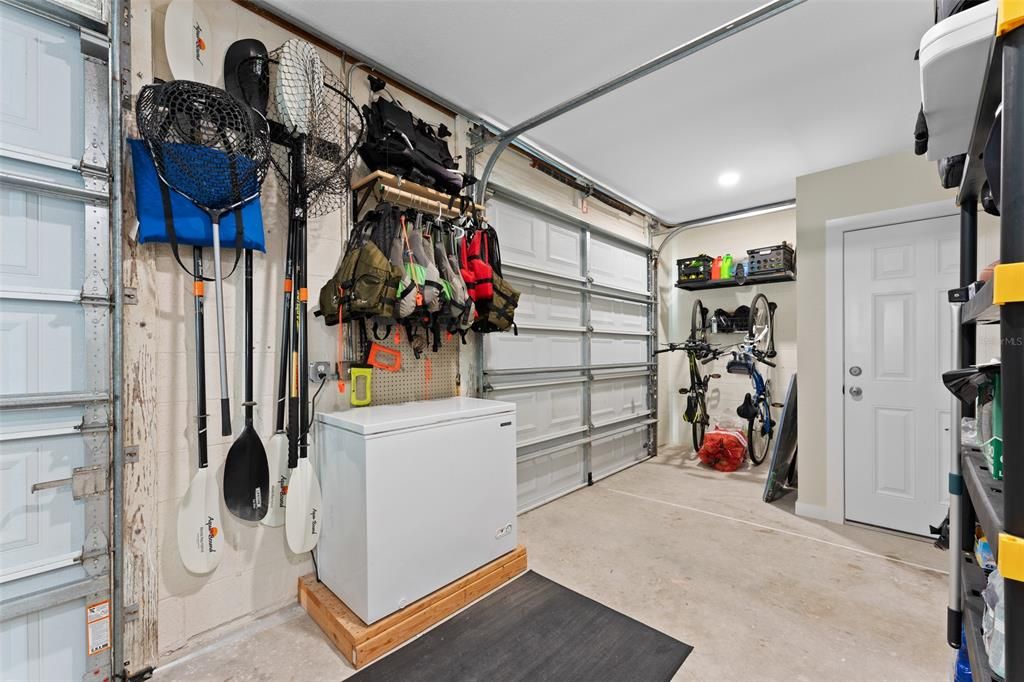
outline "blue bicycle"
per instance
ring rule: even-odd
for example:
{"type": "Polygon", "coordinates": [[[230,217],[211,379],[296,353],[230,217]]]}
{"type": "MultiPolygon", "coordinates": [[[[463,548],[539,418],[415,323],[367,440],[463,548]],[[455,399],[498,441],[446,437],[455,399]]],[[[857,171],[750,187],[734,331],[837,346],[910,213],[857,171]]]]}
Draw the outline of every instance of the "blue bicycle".
{"type": "Polygon", "coordinates": [[[772,368],[777,365],[770,360],[777,355],[774,346],[774,315],[777,304],[769,302],[765,294],[757,294],[751,302],[747,335],[739,345],[740,350],[732,352],[733,357],[727,364],[728,373],[750,376],[754,394],[747,393],[742,404],[736,410],[738,416],[748,422],[747,435],[748,455],[753,465],[759,465],[767,458],[775,424],[770,410],[774,405],[771,400],[770,382],[763,377],[757,367],[757,362],[772,368]]]}

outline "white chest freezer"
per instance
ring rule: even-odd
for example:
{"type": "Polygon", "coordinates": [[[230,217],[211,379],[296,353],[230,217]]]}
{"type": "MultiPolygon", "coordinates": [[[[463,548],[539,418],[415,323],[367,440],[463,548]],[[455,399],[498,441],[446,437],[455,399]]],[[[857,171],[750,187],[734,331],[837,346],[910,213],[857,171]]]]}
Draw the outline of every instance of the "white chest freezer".
{"type": "Polygon", "coordinates": [[[322,533],[318,543],[317,556],[320,579],[366,623],[372,623],[516,548],[516,489],[515,404],[471,398],[451,398],[317,414],[314,444],[322,491],[322,533]]]}

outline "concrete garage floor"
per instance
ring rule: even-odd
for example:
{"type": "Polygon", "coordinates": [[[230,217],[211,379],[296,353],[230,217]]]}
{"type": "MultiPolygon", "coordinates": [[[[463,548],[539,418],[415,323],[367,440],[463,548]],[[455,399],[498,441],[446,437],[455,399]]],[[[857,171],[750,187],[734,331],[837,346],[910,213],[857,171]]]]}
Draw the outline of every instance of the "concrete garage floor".
{"type": "MultiPolygon", "coordinates": [[[[947,680],[953,653],[945,644],[946,554],[921,541],[854,526],[840,526],[796,517],[792,512],[794,494],[774,505],[761,503],[764,469],[724,474],[700,467],[683,451],[663,451],[660,456],[520,517],[520,540],[527,545],[531,569],[696,647],[675,679],[680,680],[947,680]]],[[[155,680],[342,680],[354,672],[298,606],[283,610],[220,640],[217,645],[190,653],[156,671],[155,680]]]]}

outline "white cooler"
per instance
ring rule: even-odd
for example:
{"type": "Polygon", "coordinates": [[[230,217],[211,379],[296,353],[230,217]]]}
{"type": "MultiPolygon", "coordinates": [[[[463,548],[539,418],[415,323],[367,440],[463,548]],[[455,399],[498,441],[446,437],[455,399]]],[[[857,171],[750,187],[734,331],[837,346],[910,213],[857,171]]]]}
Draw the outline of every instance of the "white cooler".
{"type": "Polygon", "coordinates": [[[516,548],[516,485],[515,404],[471,398],[450,398],[317,414],[314,443],[323,497],[322,511],[323,527],[316,551],[320,579],[368,625],[516,548]]]}

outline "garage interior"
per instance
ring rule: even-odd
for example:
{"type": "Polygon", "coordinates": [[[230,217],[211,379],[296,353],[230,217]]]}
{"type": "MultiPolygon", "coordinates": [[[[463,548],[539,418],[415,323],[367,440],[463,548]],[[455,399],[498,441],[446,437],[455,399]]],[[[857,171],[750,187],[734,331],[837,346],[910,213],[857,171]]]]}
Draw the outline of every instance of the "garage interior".
{"type": "Polygon", "coordinates": [[[1024,252],[1024,3],[1019,0],[752,0],[487,2],[324,0],[0,0],[3,88],[0,98],[0,358],[0,677],[4,680],[985,680],[1024,680],[1024,479],[1014,460],[1024,448],[1024,252]]]}

